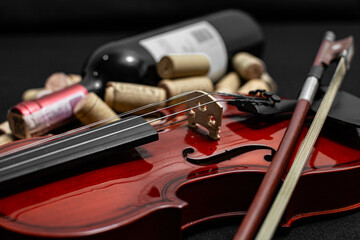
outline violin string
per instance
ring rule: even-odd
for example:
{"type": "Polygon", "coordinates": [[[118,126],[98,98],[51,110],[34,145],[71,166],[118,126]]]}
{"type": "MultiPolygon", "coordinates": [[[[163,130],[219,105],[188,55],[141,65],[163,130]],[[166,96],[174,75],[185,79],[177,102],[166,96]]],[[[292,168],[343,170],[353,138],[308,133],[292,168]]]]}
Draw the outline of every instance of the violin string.
{"type": "MultiPolygon", "coordinates": [[[[82,126],[78,128],[74,129],[52,136],[46,138],[18,148],[7,151],[3,153],[0,153],[0,158],[4,156],[24,150],[37,146],[42,145],[42,144],[68,136],[72,135],[75,133],[88,129],[97,125],[102,124],[106,122],[127,116],[142,110],[159,105],[168,101],[174,100],[181,97],[185,96],[194,92],[195,91],[190,91],[192,92],[188,92],[181,94],[177,95],[163,101],[150,104],[140,107],[124,113],[121,113],[113,117],[101,120],[98,121],[93,123],[82,126]]],[[[192,99],[174,104],[158,110],[146,113],[141,115],[141,117],[168,109],[182,104],[193,99],[192,99]]],[[[121,123],[125,123],[129,120],[124,119],[126,120],[121,121],[121,123]]],[[[195,99],[200,97],[202,96],[197,96],[199,97],[193,98],[195,99]]]]}
{"type": "MultiPolygon", "coordinates": [[[[42,140],[37,141],[31,144],[8,151],[0,154],[0,158],[20,151],[28,149],[32,147],[38,146],[44,143],[64,137],[89,128],[89,127],[97,125],[111,120],[117,118],[115,117],[106,119],[71,130],[68,131],[62,134],[55,135],[42,140]]],[[[205,92],[205,94],[192,98],[186,100],[172,105],[167,107],[150,112],[140,115],[141,117],[171,108],[199,98],[205,95],[216,95],[229,96],[233,97],[236,96],[238,97],[239,95],[230,94],[217,92],[205,92]]],[[[134,112],[140,111],[140,109],[145,109],[150,106],[147,105],[140,108],[124,113],[117,115],[122,117],[130,114],[134,112]]],[[[194,91],[182,94],[181,94],[163,101],[164,102],[172,100],[193,93],[194,91]]],[[[158,105],[162,102],[158,103],[148,104],[152,106],[158,105]]],[[[121,123],[119,124],[129,121],[125,119],[118,123],[121,123]]],[[[159,120],[160,119],[153,119],[152,123],[159,120]]],[[[232,99],[228,99],[225,101],[232,101],[232,99]]],[[[81,136],[75,135],[75,137],[82,137],[81,136]]],[[[168,115],[163,116],[168,118],[168,115]]],[[[71,138],[66,140],[72,140],[71,138]]],[[[53,143],[59,143],[58,141],[53,143]]]]}
{"type": "MultiPolygon", "coordinates": [[[[181,110],[177,112],[160,117],[158,119],[154,119],[140,124],[123,129],[119,131],[114,132],[104,135],[79,143],[75,145],[71,145],[65,148],[61,148],[55,151],[52,151],[45,154],[39,155],[35,157],[16,163],[0,168],[0,172],[3,172],[13,168],[16,167],[32,162],[36,161],[38,159],[60,153],[60,152],[67,151],[80,146],[85,145],[91,142],[97,141],[102,139],[110,137],[113,135],[118,134],[122,132],[130,130],[134,128],[142,126],[146,124],[150,124],[152,122],[164,119],[168,117],[174,116],[181,113],[200,107],[216,102],[223,101],[228,101],[225,99],[216,99],[208,102],[191,107],[187,109],[181,110]]],[[[18,157],[20,155],[15,155],[17,156],[11,156],[7,158],[1,160],[0,163],[3,163],[10,160],[14,157],[18,157]]],[[[25,152],[26,155],[30,152],[25,152]]],[[[37,148],[34,150],[36,151],[39,149],[37,148]]]]}
{"type": "MultiPolygon", "coordinates": [[[[103,123],[114,120],[118,118],[124,117],[129,115],[151,107],[165,103],[190,94],[196,91],[189,91],[191,92],[186,92],[172,97],[165,100],[159,102],[153,103],[137,108],[124,113],[121,113],[113,117],[106,119],[100,120],[96,122],[79,127],[53,136],[48,137],[45,139],[39,140],[30,144],[2,153],[0,153],[0,157],[1,157],[37,146],[41,145],[41,144],[45,143],[77,133],[103,123]]],[[[161,109],[157,109],[156,111],[148,112],[141,115],[142,117],[148,115],[152,114],[180,105],[189,101],[194,100],[201,97],[205,95],[217,95],[231,97],[238,97],[242,95],[218,92],[208,92],[204,90],[205,94],[171,105],[161,109]]],[[[122,123],[126,122],[125,119],[122,123]]]]}
{"type": "MultiPolygon", "coordinates": [[[[2,153],[0,153],[0,158],[20,151],[28,149],[35,146],[38,146],[44,143],[64,137],[83,130],[89,128],[89,126],[94,126],[104,122],[110,121],[107,119],[103,120],[72,130],[71,130],[63,134],[60,134],[60,138],[57,134],[56,137],[48,137],[52,139],[46,139],[35,142],[33,144],[29,144],[25,146],[2,153]]],[[[206,95],[212,95],[216,94],[225,96],[228,94],[208,92],[205,92],[204,94],[191,98],[173,105],[166,107],[147,113],[140,115],[141,117],[161,111],[170,108],[174,107],[196,99],[206,95]]],[[[45,147],[49,147],[58,144],[62,143],[64,141],[69,141],[74,139],[72,138],[67,138],[62,141],[57,141],[52,144],[48,145],[38,148],[33,149],[32,151],[25,152],[22,154],[26,154],[43,149],[45,147]]],[[[185,109],[185,110],[168,115],[158,118],[152,120],[145,123],[144,124],[150,123],[161,120],[167,117],[179,114],[179,113],[184,112],[191,110],[192,109],[185,109]]],[[[195,91],[191,91],[193,92],[184,93],[168,99],[164,101],[166,102],[192,93],[195,91]]],[[[135,110],[124,113],[117,115],[120,116],[124,116],[129,115],[134,112],[141,111],[138,109],[133,109],[135,110]]],[[[86,132],[82,135],[74,135],[74,138],[81,137],[91,132],[86,132]]],[[[119,125],[132,119],[125,119],[118,122],[119,125]]],[[[147,104],[139,109],[145,109],[149,107],[147,104]]],[[[162,103],[156,103],[154,104],[148,104],[154,106],[162,103]]],[[[211,103],[208,102],[201,105],[205,105],[211,103]]],[[[17,155],[12,157],[18,157],[22,155],[17,155]]],[[[101,130],[105,128],[100,128],[97,130],[101,130]]],[[[95,128],[92,132],[97,131],[95,128]]],[[[230,99],[225,100],[229,101],[230,99]]],[[[199,105],[195,107],[199,107],[199,105]]],[[[215,100],[218,101],[220,100],[215,100]]]]}
{"type": "MultiPolygon", "coordinates": [[[[41,145],[48,142],[72,135],[100,124],[120,118],[138,112],[147,108],[153,107],[162,103],[165,103],[172,100],[185,96],[195,92],[194,90],[190,92],[186,92],[172,97],[162,101],[146,105],[129,111],[124,113],[121,113],[113,117],[105,119],[73,129],[53,136],[48,137],[45,139],[40,140],[15,149],[10,150],[0,154],[0,158],[4,156],[24,150],[37,146],[41,145]]],[[[228,93],[216,92],[209,92],[205,91],[204,90],[205,94],[174,104],[170,106],[140,115],[141,117],[159,112],[185,103],[189,101],[194,100],[201,97],[205,95],[216,95],[230,97],[241,97],[242,95],[228,93]]],[[[122,123],[126,122],[128,120],[123,120],[122,123]]]]}
{"type": "Polygon", "coordinates": [[[166,128],[173,125],[186,121],[188,119],[182,119],[180,120],[179,120],[163,125],[160,126],[155,128],[158,132],[161,131],[166,128]]]}

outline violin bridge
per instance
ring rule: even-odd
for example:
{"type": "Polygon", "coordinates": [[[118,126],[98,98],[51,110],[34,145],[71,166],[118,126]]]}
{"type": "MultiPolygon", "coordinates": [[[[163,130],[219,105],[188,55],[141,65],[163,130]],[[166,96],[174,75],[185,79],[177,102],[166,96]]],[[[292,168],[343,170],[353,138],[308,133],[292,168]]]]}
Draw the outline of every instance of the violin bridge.
{"type": "Polygon", "coordinates": [[[207,129],[209,137],[217,141],[220,137],[219,132],[220,134],[220,127],[222,122],[223,108],[221,104],[217,102],[217,100],[212,96],[202,91],[196,91],[187,95],[186,109],[191,109],[186,112],[188,117],[188,126],[192,128],[196,128],[200,125],[207,129]]]}

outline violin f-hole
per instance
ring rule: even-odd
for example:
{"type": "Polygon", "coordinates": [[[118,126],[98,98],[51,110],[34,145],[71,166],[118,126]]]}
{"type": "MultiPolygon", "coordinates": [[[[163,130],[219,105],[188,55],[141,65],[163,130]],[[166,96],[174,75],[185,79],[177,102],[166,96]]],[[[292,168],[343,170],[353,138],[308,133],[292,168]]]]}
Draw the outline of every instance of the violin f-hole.
{"type": "Polygon", "coordinates": [[[276,150],[271,147],[264,145],[259,145],[255,144],[253,145],[249,145],[241,146],[231,149],[227,149],[223,152],[204,157],[199,157],[195,158],[188,155],[190,155],[196,151],[192,148],[188,148],[184,149],[182,154],[184,159],[189,162],[193,164],[200,165],[208,165],[221,163],[221,162],[233,159],[233,158],[249,152],[260,150],[270,150],[270,154],[264,155],[264,160],[268,162],[271,162],[276,152],[276,150]]]}
{"type": "Polygon", "coordinates": [[[223,109],[222,105],[217,102],[215,98],[208,94],[202,91],[196,91],[187,95],[186,108],[191,110],[187,111],[188,123],[188,127],[192,128],[196,128],[200,125],[207,129],[209,137],[217,141],[220,137],[219,132],[220,134],[220,128],[222,121],[223,109]]]}

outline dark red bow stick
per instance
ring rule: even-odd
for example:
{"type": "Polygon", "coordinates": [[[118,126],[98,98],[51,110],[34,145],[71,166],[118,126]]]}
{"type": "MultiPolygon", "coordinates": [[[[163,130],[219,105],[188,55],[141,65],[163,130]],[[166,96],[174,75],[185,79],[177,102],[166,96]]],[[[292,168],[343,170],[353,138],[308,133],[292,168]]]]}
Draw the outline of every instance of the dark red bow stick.
{"type": "Polygon", "coordinates": [[[333,60],[337,59],[343,50],[347,50],[352,46],[353,38],[349,37],[335,42],[335,33],[328,31],[325,35],[318,51],[316,57],[304,84],[299,96],[296,107],[294,111],[288,127],[271,164],[268,169],[260,186],[234,238],[235,240],[253,239],[269,208],[285,170],[292,155],[296,143],[309,109],[312,103],[318,88],[320,80],[326,68],[333,60]]]}

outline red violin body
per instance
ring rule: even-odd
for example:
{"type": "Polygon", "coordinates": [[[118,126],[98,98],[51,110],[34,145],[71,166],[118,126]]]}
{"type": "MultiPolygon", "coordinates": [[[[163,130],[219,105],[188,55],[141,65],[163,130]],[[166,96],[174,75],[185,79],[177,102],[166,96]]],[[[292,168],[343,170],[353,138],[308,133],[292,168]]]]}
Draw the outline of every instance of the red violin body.
{"type": "MultiPolygon", "coordinates": [[[[175,123],[176,118],[167,121],[175,122],[159,133],[159,140],[145,145],[124,151],[111,150],[94,156],[91,164],[49,176],[45,175],[34,182],[12,192],[2,194],[0,200],[0,225],[5,236],[22,239],[37,237],[75,238],[82,237],[105,239],[174,239],[181,238],[181,230],[209,219],[244,215],[251,202],[289,123],[288,116],[266,119],[254,118],[248,114],[236,110],[234,106],[224,105],[224,113],[219,140],[211,140],[202,129],[191,129],[186,126],[186,122],[175,123]]],[[[326,132],[319,138],[297,186],[283,219],[282,225],[289,226],[294,221],[304,217],[343,211],[360,207],[360,180],[360,149],[357,131],[354,142],[346,135],[329,136],[326,132]]],[[[306,126],[301,133],[300,140],[304,138],[308,129],[306,126]]],[[[3,152],[12,146],[1,147],[3,152]]]]}

